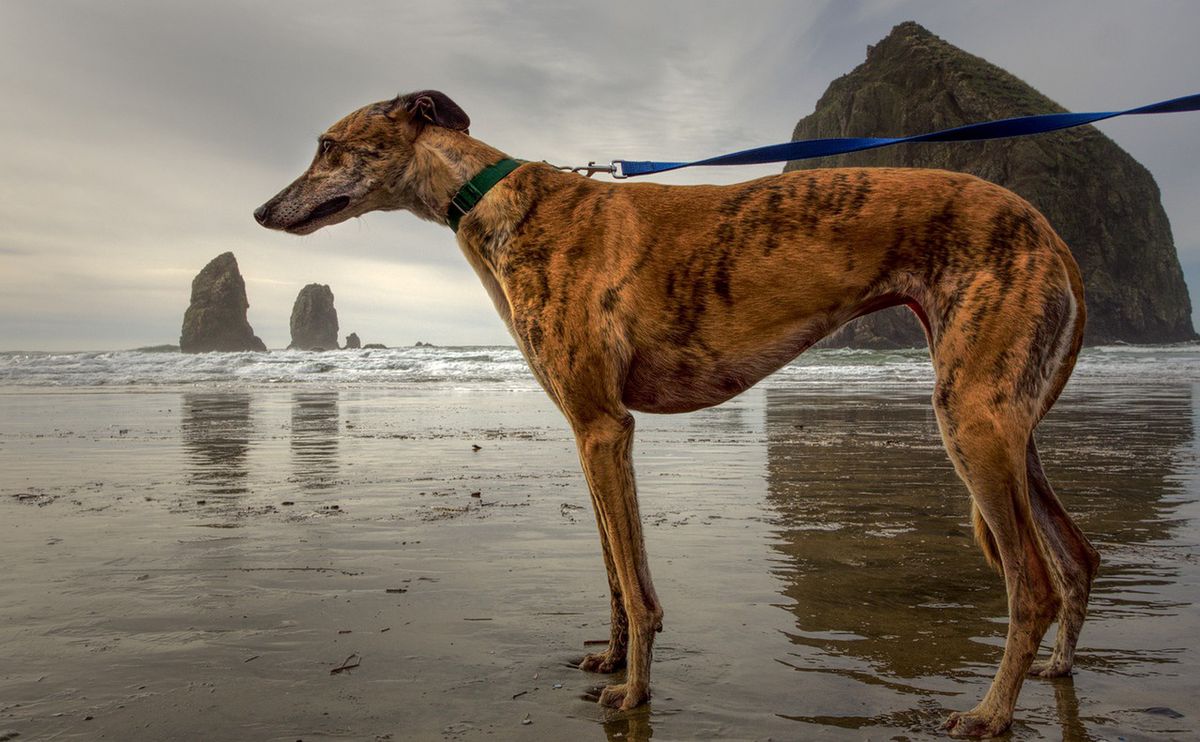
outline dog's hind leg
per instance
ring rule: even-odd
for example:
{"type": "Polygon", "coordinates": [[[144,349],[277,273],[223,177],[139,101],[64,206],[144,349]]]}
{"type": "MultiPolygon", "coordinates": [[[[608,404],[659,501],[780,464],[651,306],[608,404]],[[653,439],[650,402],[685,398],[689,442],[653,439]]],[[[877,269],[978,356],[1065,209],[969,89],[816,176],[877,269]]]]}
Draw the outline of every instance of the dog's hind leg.
{"type": "Polygon", "coordinates": [[[583,469],[587,480],[607,551],[606,565],[610,562],[616,575],[628,631],[627,670],[625,683],[607,686],[600,694],[599,703],[610,707],[629,709],[646,702],[650,696],[650,667],[654,634],[661,630],[663,613],[651,580],[639,513],[632,460],[633,418],[623,408],[612,412],[593,409],[586,416],[568,403],[563,406],[574,428],[583,469]]]}
{"type": "Polygon", "coordinates": [[[980,275],[945,327],[935,327],[936,346],[932,354],[937,376],[933,402],[942,436],[957,472],[968,487],[980,520],[976,527],[986,554],[998,563],[1007,591],[1009,620],[1004,652],[999,668],[983,700],[969,712],[952,714],[944,726],[954,736],[984,737],[1002,733],[1010,724],[1018,695],[1042,638],[1058,612],[1061,601],[1053,547],[1047,547],[1048,519],[1039,514],[1048,506],[1037,490],[1042,484],[1029,474],[1027,454],[1033,428],[1040,418],[1049,387],[1069,373],[1062,360],[1069,355],[1074,310],[1069,288],[1047,271],[1037,273],[1032,265],[1025,284],[1001,287],[990,275],[980,275]]]}
{"type": "Polygon", "coordinates": [[[1042,558],[1030,508],[1024,457],[1024,442],[1028,435],[1028,424],[1008,409],[990,409],[974,402],[934,404],[951,459],[966,485],[995,542],[1007,590],[1009,621],[1004,652],[998,672],[982,701],[970,712],[951,714],[944,727],[954,736],[981,737],[1001,734],[1010,724],[1020,688],[1043,635],[1056,615],[1057,603],[1050,574],[1042,558]]]}
{"type": "Polygon", "coordinates": [[[1071,673],[1075,648],[1084,620],[1091,586],[1099,567],[1099,555],[1063,507],[1053,491],[1042,468],[1035,442],[1031,436],[1028,443],[1026,457],[1032,515],[1037,528],[1045,562],[1048,566],[1060,606],[1058,614],[1058,628],[1053,651],[1047,660],[1034,662],[1029,674],[1041,677],[1062,677],[1071,673]]]}
{"type": "MultiPolygon", "coordinates": [[[[1031,510],[1038,534],[1043,558],[1048,567],[1059,604],[1058,627],[1054,648],[1048,660],[1033,663],[1030,673],[1040,677],[1060,677],[1070,674],[1076,646],[1084,620],[1091,587],[1099,568],[1099,555],[1059,501],[1045,475],[1032,433],[1026,445],[1026,464],[1031,510]]],[[[1082,344],[1086,313],[1081,280],[1064,244],[1058,241],[1056,247],[1064,257],[1063,266],[1071,294],[1066,301],[1044,301],[1039,326],[1047,329],[1040,334],[1057,338],[1047,352],[1030,354],[1042,359],[1040,374],[1026,376],[1043,380],[1037,418],[1039,422],[1058,398],[1067,382],[1082,344]],[[1050,332],[1055,306],[1061,316],[1058,328],[1050,332]]]]}

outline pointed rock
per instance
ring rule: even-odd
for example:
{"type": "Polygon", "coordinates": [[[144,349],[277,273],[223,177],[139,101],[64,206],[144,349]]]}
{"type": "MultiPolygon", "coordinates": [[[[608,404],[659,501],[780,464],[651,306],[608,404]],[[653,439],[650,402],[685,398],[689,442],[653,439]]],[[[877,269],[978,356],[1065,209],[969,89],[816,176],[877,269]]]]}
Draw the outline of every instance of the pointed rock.
{"type": "Polygon", "coordinates": [[[291,342],[288,349],[315,350],[333,350],[338,348],[338,323],[337,314],[334,304],[334,296],[329,286],[315,283],[306,286],[300,291],[295,302],[290,319],[291,342]]]}
{"type": "Polygon", "coordinates": [[[248,302],[244,282],[233,254],[227,251],[210,261],[193,280],[190,303],[185,313],[180,342],[180,351],[190,353],[213,351],[266,351],[265,345],[254,333],[247,319],[248,302]]]}
{"type": "MultiPolygon", "coordinates": [[[[1152,343],[1194,340],[1190,299],[1156,183],[1147,170],[1111,140],[1090,126],[1042,135],[985,142],[904,145],[830,158],[788,163],[784,170],[855,166],[924,167],[968,172],[1011,189],[1042,211],[1076,256],[1084,279],[1089,314],[1085,341],[1091,344],[1113,342],[1152,343]]],[[[798,122],[792,139],[857,136],[894,136],[915,134],[987,120],[1066,110],[1010,73],[939,38],[913,21],[897,25],[886,38],[868,49],[866,62],[831,83],[813,113],[798,122]]],[[[826,343],[864,347],[922,346],[926,341],[918,322],[903,308],[894,308],[856,320],[834,334],[826,343]]]]}

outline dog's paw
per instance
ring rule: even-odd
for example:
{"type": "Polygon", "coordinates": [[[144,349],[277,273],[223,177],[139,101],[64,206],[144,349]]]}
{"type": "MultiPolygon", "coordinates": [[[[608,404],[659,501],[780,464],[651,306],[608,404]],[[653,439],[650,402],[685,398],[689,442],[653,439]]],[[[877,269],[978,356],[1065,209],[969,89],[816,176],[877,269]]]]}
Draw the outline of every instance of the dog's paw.
{"type": "Polygon", "coordinates": [[[649,688],[645,686],[632,686],[627,683],[605,686],[598,695],[598,704],[611,708],[622,710],[629,710],[648,702],[650,698],[649,688]]]}
{"type": "Polygon", "coordinates": [[[966,712],[956,712],[951,714],[940,728],[954,738],[966,738],[977,739],[995,737],[1007,730],[1011,723],[1011,717],[1007,718],[997,714],[990,714],[977,710],[966,712]]]}
{"type": "Polygon", "coordinates": [[[1049,679],[1054,678],[1069,677],[1072,673],[1071,665],[1057,658],[1052,655],[1049,659],[1041,661],[1035,661],[1031,666],[1028,672],[1029,676],[1049,679]]]}
{"type": "Polygon", "coordinates": [[[588,654],[573,664],[584,672],[608,674],[618,671],[626,666],[626,658],[622,655],[617,655],[609,651],[588,654]]]}

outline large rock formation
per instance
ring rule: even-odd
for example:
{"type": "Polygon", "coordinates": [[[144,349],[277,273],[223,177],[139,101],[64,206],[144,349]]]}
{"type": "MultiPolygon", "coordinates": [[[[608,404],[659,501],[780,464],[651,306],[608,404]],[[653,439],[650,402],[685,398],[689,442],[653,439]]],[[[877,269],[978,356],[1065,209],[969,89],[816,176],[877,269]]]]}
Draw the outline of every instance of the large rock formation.
{"type": "Polygon", "coordinates": [[[290,320],[291,342],[288,349],[315,350],[338,350],[338,323],[337,314],[334,304],[334,296],[329,286],[314,283],[306,286],[300,291],[294,304],[290,320]]]}
{"type": "Polygon", "coordinates": [[[265,345],[254,333],[247,319],[248,302],[244,282],[233,254],[227,251],[210,261],[193,280],[190,303],[185,313],[180,341],[180,351],[191,353],[214,351],[266,351],[265,345]]]}
{"type": "MultiPolygon", "coordinates": [[[[1112,342],[1155,343],[1194,339],[1190,301],[1157,185],[1148,171],[1111,140],[1090,126],[1037,136],[985,142],[904,145],[824,159],[789,163],[784,170],[850,166],[888,166],[938,168],[968,172],[1014,190],[1043,212],[1074,253],[1085,281],[1088,312],[1086,341],[1093,344],[1112,342]]],[[[868,49],[866,62],[830,84],[812,114],[798,122],[792,139],[858,136],[894,136],[914,134],[992,119],[1066,110],[1009,73],[942,40],[914,22],[900,24],[878,44],[868,49]]],[[[827,343],[865,347],[923,346],[925,335],[907,309],[891,309],[859,319],[833,335],[827,343]]]]}

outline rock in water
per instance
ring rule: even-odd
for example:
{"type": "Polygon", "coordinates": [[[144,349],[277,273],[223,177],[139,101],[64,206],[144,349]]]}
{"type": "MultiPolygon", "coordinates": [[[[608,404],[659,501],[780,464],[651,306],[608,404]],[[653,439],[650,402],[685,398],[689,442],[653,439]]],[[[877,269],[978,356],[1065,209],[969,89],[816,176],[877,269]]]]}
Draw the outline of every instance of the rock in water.
{"type": "Polygon", "coordinates": [[[351,333],[346,337],[344,349],[361,349],[361,342],[357,333],[351,333]]]}
{"type": "Polygon", "coordinates": [[[338,323],[337,314],[334,304],[334,296],[329,286],[315,283],[306,286],[300,291],[294,304],[290,320],[291,342],[288,349],[315,350],[329,350],[338,348],[338,323]]]}
{"type": "Polygon", "coordinates": [[[233,254],[227,251],[210,261],[193,280],[190,303],[185,313],[180,341],[180,351],[190,353],[213,351],[266,351],[265,345],[254,333],[247,319],[248,302],[244,282],[233,254]]]}
{"type": "MultiPolygon", "coordinates": [[[[1088,311],[1086,342],[1094,344],[1113,342],[1160,343],[1194,339],[1190,300],[1156,182],[1147,170],[1106,136],[1089,126],[1043,135],[986,142],[904,145],[824,159],[788,163],[784,170],[854,166],[926,167],[968,172],[1011,189],[1038,207],[1070,247],[1079,264],[1084,279],[1088,311]]],[[[993,119],[1066,110],[1013,75],[940,39],[914,22],[897,25],[887,37],[868,50],[865,63],[831,83],[812,113],[797,124],[792,139],[909,135],[993,119]]],[[[925,345],[924,333],[908,309],[892,308],[852,322],[824,342],[838,346],[888,347],[925,345]]]]}

